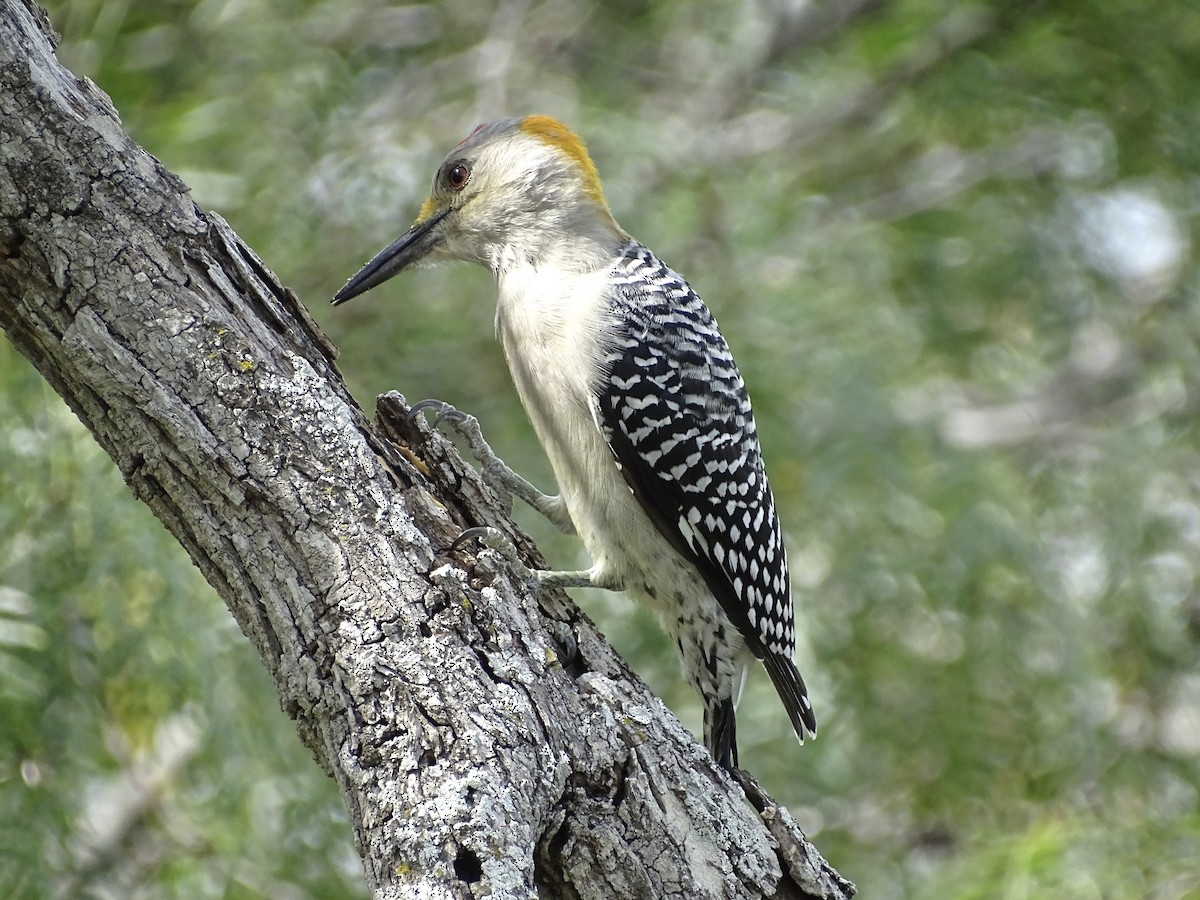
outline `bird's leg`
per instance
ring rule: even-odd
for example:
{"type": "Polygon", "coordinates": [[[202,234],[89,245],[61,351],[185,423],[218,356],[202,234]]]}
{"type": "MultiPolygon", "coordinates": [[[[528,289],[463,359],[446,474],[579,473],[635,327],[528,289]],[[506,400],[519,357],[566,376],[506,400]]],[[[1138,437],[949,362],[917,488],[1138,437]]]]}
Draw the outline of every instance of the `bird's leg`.
{"type": "Polygon", "coordinates": [[[599,581],[591,570],[563,571],[530,569],[521,559],[516,547],[502,532],[494,528],[483,526],[466,529],[451,545],[451,552],[470,540],[477,539],[487,548],[495,551],[505,559],[516,573],[535,589],[589,587],[620,590],[621,586],[599,581]]]}
{"type": "Polygon", "coordinates": [[[443,401],[427,399],[412,406],[409,415],[414,416],[425,410],[431,409],[436,411],[433,423],[434,428],[445,419],[461,435],[481,467],[482,476],[487,484],[499,493],[519,498],[546,518],[565,534],[575,534],[575,528],[560,495],[547,495],[501,460],[484,438],[478,420],[474,416],[463,412],[443,401]]]}
{"type": "MultiPolygon", "coordinates": [[[[435,410],[434,427],[446,419],[462,437],[481,466],[483,478],[495,490],[503,495],[518,497],[543,515],[564,533],[575,534],[575,527],[560,496],[547,495],[503,462],[484,439],[477,419],[442,401],[424,400],[410,407],[410,416],[429,409],[435,410]]],[[[591,570],[563,571],[530,569],[521,559],[516,547],[501,531],[490,527],[475,527],[463,531],[450,547],[455,550],[468,540],[477,539],[486,547],[499,553],[518,575],[536,589],[549,588],[598,587],[620,590],[620,586],[598,583],[591,570]]]]}

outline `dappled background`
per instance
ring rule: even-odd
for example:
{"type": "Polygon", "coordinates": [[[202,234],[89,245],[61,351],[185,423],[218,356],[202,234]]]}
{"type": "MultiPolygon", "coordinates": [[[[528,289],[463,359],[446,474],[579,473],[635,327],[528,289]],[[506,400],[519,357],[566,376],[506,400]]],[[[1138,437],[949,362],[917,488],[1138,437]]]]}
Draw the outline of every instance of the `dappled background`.
{"type": "MultiPolygon", "coordinates": [[[[359,265],[408,226],[444,153],[478,122],[504,114],[552,113],[586,137],[619,221],[689,279],[719,318],[748,382],[790,549],[803,635],[799,652],[822,726],[820,740],[799,749],[765,677],[754,678],[739,714],[742,760],[787,805],[833,864],[871,897],[1185,897],[1200,893],[1200,498],[1198,265],[1191,238],[1200,198],[1200,8],[1191,3],[902,0],[692,2],[468,1],[422,4],[285,0],[57,0],[48,4],[64,63],[108,91],[133,137],[191,185],[196,202],[223,215],[305,302],[343,352],[340,366],[364,407],[385,389],[445,399],[477,414],[494,446],[515,467],[549,488],[549,469],[521,412],[492,333],[495,288],[486,272],[465,267],[407,275],[335,312],[326,300],[359,265]]],[[[336,790],[303,751],[249,645],[213,593],[54,394],[7,345],[0,346],[0,895],[15,896],[344,898],[366,894],[336,790]]],[[[700,713],[656,624],[620,596],[579,591],[578,600],[643,677],[696,730],[700,713]]],[[[583,565],[578,544],[518,509],[555,566],[583,565]]]]}

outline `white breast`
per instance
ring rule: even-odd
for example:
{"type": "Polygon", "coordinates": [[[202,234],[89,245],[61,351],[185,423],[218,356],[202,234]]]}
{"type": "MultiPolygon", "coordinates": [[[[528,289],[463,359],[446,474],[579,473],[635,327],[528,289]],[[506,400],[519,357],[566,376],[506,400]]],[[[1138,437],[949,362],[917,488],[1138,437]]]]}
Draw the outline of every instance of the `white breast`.
{"type": "Polygon", "coordinates": [[[633,573],[625,571],[627,560],[673,552],[643,511],[626,484],[592,414],[590,403],[598,376],[599,345],[603,337],[603,291],[607,283],[607,272],[576,274],[523,268],[500,275],[496,325],[515,385],[556,476],[569,513],[593,561],[594,573],[626,581],[633,573]]]}

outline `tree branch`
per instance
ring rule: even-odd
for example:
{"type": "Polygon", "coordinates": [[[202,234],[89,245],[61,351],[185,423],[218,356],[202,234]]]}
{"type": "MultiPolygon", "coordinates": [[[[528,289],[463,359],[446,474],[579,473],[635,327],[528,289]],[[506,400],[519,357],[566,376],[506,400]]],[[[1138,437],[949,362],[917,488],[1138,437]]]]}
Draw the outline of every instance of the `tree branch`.
{"type": "Polygon", "coordinates": [[[0,326],[59,392],[119,467],[129,486],[185,547],[256,647],[302,739],[342,790],[371,887],[377,897],[678,897],[850,897],[854,888],[824,863],[784,811],[758,795],[759,817],[739,789],[629,670],[565,596],[527,597],[494,554],[449,555],[449,544],[465,526],[487,523],[503,528],[532,554],[486,486],[442,437],[406,417],[402,397],[383,398],[379,431],[359,411],[334,366],[334,351],[298,301],[219,217],[195,207],[182,183],[128,138],[104,93],[58,66],[45,13],[26,0],[0,0],[0,115],[5,123],[0,184],[0,326]]]}

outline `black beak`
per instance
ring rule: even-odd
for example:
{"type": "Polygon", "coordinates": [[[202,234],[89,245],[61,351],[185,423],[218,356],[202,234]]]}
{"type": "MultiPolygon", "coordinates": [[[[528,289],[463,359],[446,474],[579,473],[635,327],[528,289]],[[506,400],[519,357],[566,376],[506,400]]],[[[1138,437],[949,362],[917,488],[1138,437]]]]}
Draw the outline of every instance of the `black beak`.
{"type": "Polygon", "coordinates": [[[379,285],[418,261],[431,251],[443,239],[434,230],[451,209],[443,209],[415,225],[373,258],[338,291],[332,299],[332,304],[338,305],[379,285]]]}

